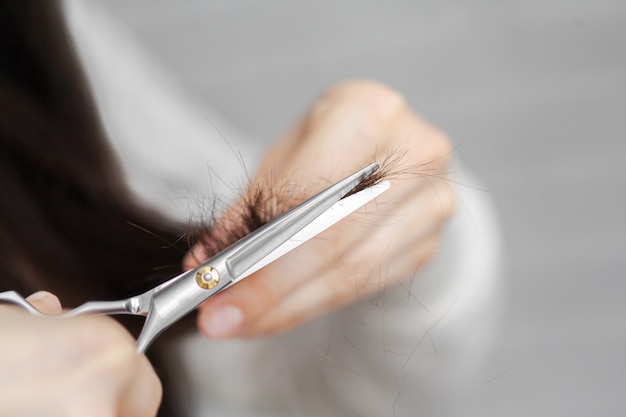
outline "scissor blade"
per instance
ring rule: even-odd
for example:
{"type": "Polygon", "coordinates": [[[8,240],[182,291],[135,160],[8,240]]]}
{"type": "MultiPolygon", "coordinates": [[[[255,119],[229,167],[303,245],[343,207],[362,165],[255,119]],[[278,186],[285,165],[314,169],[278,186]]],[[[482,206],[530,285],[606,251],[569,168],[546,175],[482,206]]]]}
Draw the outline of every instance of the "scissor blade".
{"type": "Polygon", "coordinates": [[[312,222],[379,168],[377,163],[373,163],[368,166],[345,178],[265,225],[236,243],[236,250],[228,256],[225,262],[231,275],[231,280],[235,280],[252,267],[266,257],[294,235],[312,222]]]}
{"type": "Polygon", "coordinates": [[[159,290],[149,294],[152,298],[147,318],[137,343],[137,352],[143,352],[160,333],[208,299],[223,289],[321,215],[377,169],[378,164],[372,164],[337,183],[248,235],[193,270],[187,271],[159,290]],[[202,285],[203,273],[218,275],[213,286],[208,288],[202,285]],[[197,274],[207,267],[215,273],[204,272],[197,274]]]}
{"type": "Polygon", "coordinates": [[[260,261],[234,280],[231,285],[240,281],[274,261],[324,231],[380,195],[390,187],[389,181],[384,181],[338,201],[325,212],[260,261]]]}

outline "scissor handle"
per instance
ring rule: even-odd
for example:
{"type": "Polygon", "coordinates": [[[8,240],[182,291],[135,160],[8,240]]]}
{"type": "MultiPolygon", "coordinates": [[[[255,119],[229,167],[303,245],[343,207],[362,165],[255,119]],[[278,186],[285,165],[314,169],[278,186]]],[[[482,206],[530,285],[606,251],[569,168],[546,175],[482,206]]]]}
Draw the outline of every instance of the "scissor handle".
{"type": "Polygon", "coordinates": [[[0,303],[4,303],[13,304],[23,308],[33,315],[41,316],[45,315],[30,303],[23,297],[15,291],[7,291],[3,292],[0,292],[0,303]]]}
{"type": "MultiPolygon", "coordinates": [[[[126,314],[146,315],[140,311],[138,306],[135,306],[136,302],[135,297],[130,299],[111,301],[93,301],[87,302],[74,309],[65,312],[56,317],[71,317],[88,313],[104,315],[126,314]]],[[[14,291],[8,291],[4,292],[0,292],[0,303],[4,303],[13,304],[23,308],[33,315],[42,316],[48,315],[39,310],[18,293],[14,291]]]]}

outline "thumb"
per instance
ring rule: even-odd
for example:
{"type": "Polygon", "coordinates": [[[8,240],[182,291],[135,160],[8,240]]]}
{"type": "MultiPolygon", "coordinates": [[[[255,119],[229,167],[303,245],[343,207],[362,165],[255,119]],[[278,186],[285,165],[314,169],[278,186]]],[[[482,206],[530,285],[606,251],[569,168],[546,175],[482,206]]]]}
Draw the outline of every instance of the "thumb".
{"type": "Polygon", "coordinates": [[[57,315],[62,313],[62,307],[60,302],[58,298],[53,294],[49,292],[45,291],[39,291],[32,294],[25,299],[30,303],[36,308],[43,313],[50,315],[57,315]]]}

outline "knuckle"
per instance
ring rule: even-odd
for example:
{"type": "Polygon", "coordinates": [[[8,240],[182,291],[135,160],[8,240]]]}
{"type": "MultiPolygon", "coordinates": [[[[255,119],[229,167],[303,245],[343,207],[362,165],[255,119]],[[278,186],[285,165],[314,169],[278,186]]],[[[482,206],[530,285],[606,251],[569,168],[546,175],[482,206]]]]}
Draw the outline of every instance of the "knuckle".
{"type": "Polygon", "coordinates": [[[323,97],[334,99],[346,100],[373,101],[396,105],[404,103],[405,99],[400,93],[387,85],[373,80],[363,79],[357,80],[348,80],[340,82],[332,86],[324,93],[323,97]]]}
{"type": "Polygon", "coordinates": [[[404,96],[397,91],[386,85],[372,80],[348,80],[336,84],[327,89],[314,103],[311,113],[312,119],[318,119],[329,115],[336,111],[344,111],[348,109],[353,112],[361,112],[366,119],[378,123],[392,119],[399,110],[407,106],[404,96]]]}
{"type": "Polygon", "coordinates": [[[414,138],[406,153],[407,157],[401,165],[411,167],[418,177],[432,184],[436,184],[437,189],[442,188],[442,192],[452,191],[448,177],[450,175],[449,168],[454,150],[452,143],[448,137],[443,133],[434,128],[424,135],[414,138]]]}
{"type": "MultiPolygon", "coordinates": [[[[435,127],[425,123],[426,127],[422,134],[410,136],[413,141],[413,145],[410,149],[413,158],[417,160],[426,161],[434,167],[444,171],[449,164],[454,150],[452,142],[447,135],[435,127]]],[[[445,174],[445,172],[439,172],[439,174],[445,174]]]]}

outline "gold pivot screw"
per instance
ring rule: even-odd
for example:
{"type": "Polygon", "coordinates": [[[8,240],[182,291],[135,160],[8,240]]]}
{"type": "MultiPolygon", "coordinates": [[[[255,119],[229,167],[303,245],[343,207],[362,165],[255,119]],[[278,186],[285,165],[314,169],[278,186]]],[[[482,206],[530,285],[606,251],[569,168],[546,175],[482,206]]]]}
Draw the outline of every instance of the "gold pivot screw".
{"type": "Polygon", "coordinates": [[[196,281],[199,286],[204,289],[211,289],[215,287],[219,282],[220,277],[218,271],[210,266],[206,266],[199,269],[196,274],[196,281]]]}

